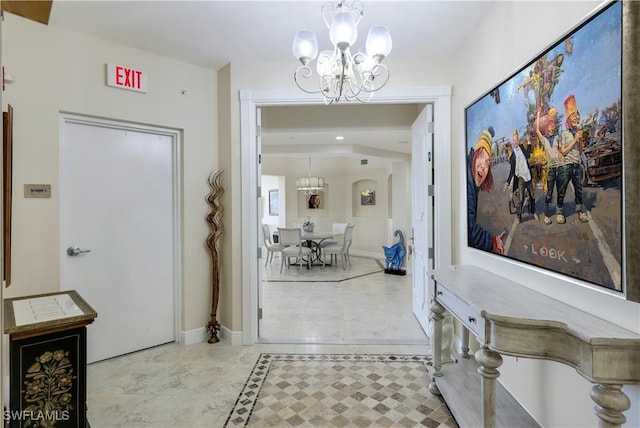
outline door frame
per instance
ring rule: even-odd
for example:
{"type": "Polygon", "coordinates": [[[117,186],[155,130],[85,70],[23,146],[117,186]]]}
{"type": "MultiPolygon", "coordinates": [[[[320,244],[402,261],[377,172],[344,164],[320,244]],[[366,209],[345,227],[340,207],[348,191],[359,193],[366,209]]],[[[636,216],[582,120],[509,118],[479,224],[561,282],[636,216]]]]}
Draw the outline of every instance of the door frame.
{"type": "MultiPolygon", "coordinates": [[[[173,223],[173,268],[174,329],[174,342],[181,342],[180,321],[182,317],[182,223],[181,207],[183,203],[182,188],[181,131],[177,129],[165,128],[137,123],[120,121],[61,111],[59,115],[59,134],[60,142],[59,147],[60,165],[62,161],[62,141],[64,137],[65,125],[69,123],[109,128],[135,132],[142,132],[160,135],[169,136],[172,140],[172,177],[173,209],[172,213],[173,223]]],[[[61,248],[59,264],[61,267],[66,254],[61,248]]],[[[62,208],[63,189],[60,189],[60,211],[62,208]]],[[[58,183],[61,183],[61,171],[59,171],[58,183]]],[[[60,224],[60,236],[62,236],[62,224],[60,224]]]]}
{"type": "MultiPolygon", "coordinates": [[[[242,215],[242,328],[242,345],[251,345],[258,342],[258,287],[259,271],[256,244],[258,240],[258,152],[256,118],[257,107],[276,106],[323,105],[324,103],[317,95],[288,90],[246,90],[240,90],[241,159],[242,215]]],[[[433,104],[434,123],[434,147],[442,151],[438,153],[439,164],[446,166],[435,170],[436,187],[435,194],[437,202],[434,214],[435,228],[434,242],[437,267],[450,265],[452,257],[452,231],[451,212],[452,208],[451,183],[451,165],[451,99],[452,87],[446,86],[402,88],[386,88],[376,94],[371,104],[428,103],[433,104]]]]}

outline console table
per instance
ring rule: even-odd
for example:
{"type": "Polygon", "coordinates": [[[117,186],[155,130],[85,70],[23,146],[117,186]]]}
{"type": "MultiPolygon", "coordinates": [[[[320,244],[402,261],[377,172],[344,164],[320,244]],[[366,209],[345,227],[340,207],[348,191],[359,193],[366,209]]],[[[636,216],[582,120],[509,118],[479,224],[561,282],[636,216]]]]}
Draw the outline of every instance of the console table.
{"type": "Polygon", "coordinates": [[[507,426],[539,426],[496,381],[500,374],[498,369],[502,364],[502,355],[558,361],[575,368],[577,372],[593,384],[590,395],[596,404],[594,408],[600,427],[619,427],[627,421],[623,413],[630,408],[630,400],[621,389],[626,384],[640,384],[640,335],[475,266],[454,266],[432,271],[435,286],[430,292],[430,315],[434,323],[433,347],[433,366],[430,389],[433,393],[442,395],[460,426],[477,426],[481,419],[484,427],[507,426]],[[462,358],[460,363],[443,365],[441,355],[442,321],[445,308],[462,323],[462,358]],[[476,364],[469,360],[469,331],[478,338],[480,348],[475,355],[476,364]]]}

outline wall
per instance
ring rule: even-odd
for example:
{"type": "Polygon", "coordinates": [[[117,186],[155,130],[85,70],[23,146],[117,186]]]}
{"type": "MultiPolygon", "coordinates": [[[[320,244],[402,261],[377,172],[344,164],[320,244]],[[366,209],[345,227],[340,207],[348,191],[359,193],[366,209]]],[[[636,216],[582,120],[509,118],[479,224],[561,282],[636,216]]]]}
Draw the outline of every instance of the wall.
{"type": "MultiPolygon", "coordinates": [[[[466,241],[465,157],[464,108],[568,31],[599,4],[597,2],[498,2],[457,54],[451,69],[454,87],[452,140],[454,205],[454,257],[455,263],[479,265],[499,274],[516,280],[524,285],[636,332],[640,331],[640,305],[590,288],[574,281],[484,253],[467,248],[466,241]]],[[[592,410],[594,404],[589,397],[590,384],[569,367],[556,363],[523,359],[505,358],[500,380],[543,426],[581,427],[596,425],[592,410]]],[[[624,426],[635,427],[640,426],[640,386],[628,386],[624,389],[633,404],[633,409],[625,413],[629,422],[624,426]]]]}
{"type": "Polygon", "coordinates": [[[3,65],[16,81],[6,87],[2,102],[13,104],[15,112],[14,139],[12,284],[4,293],[5,298],[59,290],[60,230],[58,189],[59,181],[59,115],[61,111],[177,129],[182,131],[182,197],[183,278],[181,330],[187,331],[204,327],[209,319],[210,301],[202,296],[210,296],[210,257],[204,243],[209,231],[204,218],[209,209],[204,197],[209,193],[207,177],[217,163],[217,141],[216,72],[72,32],[41,24],[6,13],[2,31],[3,65]],[[148,94],[141,94],[105,86],[105,63],[123,64],[146,71],[149,76],[148,94]],[[52,185],[52,198],[39,200],[22,198],[24,183],[48,183],[52,185]]]}

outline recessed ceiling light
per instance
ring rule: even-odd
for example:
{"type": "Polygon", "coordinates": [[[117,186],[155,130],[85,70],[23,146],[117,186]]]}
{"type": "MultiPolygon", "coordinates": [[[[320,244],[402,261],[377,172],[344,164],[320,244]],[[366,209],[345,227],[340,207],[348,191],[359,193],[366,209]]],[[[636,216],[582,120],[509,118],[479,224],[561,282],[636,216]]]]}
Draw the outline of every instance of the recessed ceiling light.
{"type": "Polygon", "coordinates": [[[344,140],[344,136],[336,136],[335,139],[338,140],[344,140]]]}

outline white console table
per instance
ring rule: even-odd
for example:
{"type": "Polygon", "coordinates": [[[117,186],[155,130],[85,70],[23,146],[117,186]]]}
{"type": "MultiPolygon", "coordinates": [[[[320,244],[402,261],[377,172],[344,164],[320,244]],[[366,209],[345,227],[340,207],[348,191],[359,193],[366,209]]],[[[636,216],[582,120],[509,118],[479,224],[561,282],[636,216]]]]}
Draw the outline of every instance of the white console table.
{"type": "Polygon", "coordinates": [[[460,426],[477,426],[481,420],[484,427],[526,427],[538,425],[496,381],[500,374],[498,369],[502,364],[502,355],[558,361],[575,368],[577,372],[593,384],[590,395],[596,404],[594,408],[600,427],[619,427],[627,421],[623,413],[630,408],[630,400],[621,389],[626,384],[640,384],[640,335],[475,266],[453,266],[431,272],[436,285],[432,291],[430,310],[434,324],[433,345],[433,367],[430,391],[442,395],[460,426]],[[442,321],[445,308],[464,325],[461,363],[442,365],[441,355],[442,321]],[[476,336],[481,346],[475,355],[476,364],[469,360],[468,343],[469,332],[476,336]]]}

